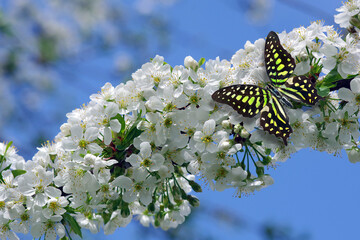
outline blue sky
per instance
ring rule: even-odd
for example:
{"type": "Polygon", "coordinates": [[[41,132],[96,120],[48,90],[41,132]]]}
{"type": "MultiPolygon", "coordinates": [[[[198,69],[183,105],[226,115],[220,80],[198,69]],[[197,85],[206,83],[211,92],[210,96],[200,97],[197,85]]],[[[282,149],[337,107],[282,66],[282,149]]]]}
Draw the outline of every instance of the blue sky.
{"type": "MultiPolygon", "coordinates": [[[[206,208],[214,208],[223,209],[248,222],[254,228],[263,223],[269,222],[290,227],[296,234],[307,233],[311,240],[329,239],[354,239],[360,235],[360,229],[358,225],[360,194],[360,164],[353,164],[349,162],[344,152],[335,157],[326,153],[321,153],[307,149],[299,152],[270,172],[275,181],[274,185],[252,195],[240,199],[233,197],[234,190],[229,190],[222,192],[213,192],[204,186],[203,193],[197,195],[202,205],[206,208]]],[[[165,56],[165,61],[174,66],[183,64],[183,59],[190,54],[196,59],[203,57],[207,59],[213,59],[218,56],[222,59],[228,59],[249,40],[252,42],[259,38],[263,38],[272,30],[277,32],[288,31],[300,26],[307,26],[314,20],[324,19],[326,24],[333,25],[333,16],[336,12],[335,8],[340,7],[340,1],[331,0],[305,1],[287,0],[273,0],[267,20],[262,24],[251,24],[241,6],[245,1],[228,0],[224,1],[209,0],[205,1],[178,0],[172,7],[166,9],[171,32],[170,40],[171,44],[169,50],[153,49],[160,55],[165,56]]],[[[89,79],[89,85],[86,90],[79,93],[77,98],[68,103],[69,111],[89,101],[90,94],[98,91],[107,81],[111,81],[113,85],[117,85],[121,80],[107,79],[112,62],[111,55],[83,66],[82,77],[89,79]],[[92,71],[86,71],[91,67],[92,71]]],[[[244,239],[251,240],[264,239],[252,231],[228,229],[218,226],[216,222],[205,218],[198,221],[197,228],[209,233],[216,239],[244,239]]],[[[132,223],[127,227],[116,231],[114,235],[106,236],[100,234],[89,238],[96,239],[138,239],[139,224],[132,223]]],[[[56,134],[59,128],[51,130],[56,134]]],[[[77,91],[78,87],[73,87],[72,91],[77,91]]],[[[60,117],[65,121],[65,115],[60,117]]]]}

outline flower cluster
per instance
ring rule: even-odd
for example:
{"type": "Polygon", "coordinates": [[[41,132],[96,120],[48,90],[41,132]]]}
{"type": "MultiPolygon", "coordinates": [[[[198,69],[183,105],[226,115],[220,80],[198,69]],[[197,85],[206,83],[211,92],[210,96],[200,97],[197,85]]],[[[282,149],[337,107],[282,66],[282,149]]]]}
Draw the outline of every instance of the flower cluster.
{"type": "Polygon", "coordinates": [[[114,87],[108,82],[98,94],[91,95],[89,104],[68,114],[68,121],[62,125],[54,143],[46,143],[31,160],[25,162],[15,151],[11,144],[0,144],[1,189],[0,212],[1,238],[16,239],[15,232],[30,233],[37,238],[45,234],[46,240],[64,236],[70,230],[81,236],[81,228],[89,229],[93,234],[104,228],[105,233],[110,234],[120,227],[125,227],[135,216],[145,226],[153,225],[165,229],[173,228],[182,223],[199,201],[191,192],[202,192],[197,178],[214,190],[221,191],[228,188],[234,188],[237,196],[249,194],[273,184],[273,178],[265,172],[265,167],[270,167],[280,161],[286,161],[291,154],[307,147],[336,154],[342,149],[346,150],[351,162],[360,161],[359,140],[360,84],[359,69],[360,46],[358,39],[352,33],[343,38],[330,26],[324,26],[322,22],[314,22],[308,28],[300,27],[288,33],[279,33],[281,44],[297,61],[296,74],[305,75],[315,83],[322,98],[313,108],[295,104],[293,109],[286,109],[293,131],[286,147],[280,139],[263,131],[259,125],[258,117],[244,118],[230,107],[214,103],[210,95],[221,87],[237,84],[252,84],[263,86],[269,81],[264,66],[264,38],[253,43],[247,42],[243,48],[236,52],[230,61],[217,59],[196,61],[190,57],[185,57],[184,66],[172,67],[164,61],[163,57],[157,56],[134,73],[131,80],[114,87]]]}
{"type": "MultiPolygon", "coordinates": [[[[114,54],[117,59],[114,64],[118,73],[128,75],[134,66],[139,64],[136,59],[143,59],[144,48],[149,48],[144,44],[139,42],[124,40],[124,30],[128,39],[137,38],[147,38],[150,33],[142,31],[137,25],[133,23],[135,18],[139,21],[141,26],[159,31],[160,18],[165,14],[160,13],[159,7],[172,4],[176,0],[140,0],[128,2],[124,1],[100,0],[83,0],[63,1],[59,0],[45,1],[35,1],[14,0],[0,3],[0,31],[1,35],[0,42],[2,47],[0,51],[0,76],[1,80],[0,93],[0,130],[7,123],[16,119],[15,115],[22,117],[26,113],[27,118],[34,117],[28,113],[33,113],[40,108],[44,93],[54,92],[61,80],[65,82],[69,77],[69,72],[73,71],[75,66],[79,66],[80,59],[88,55],[91,48],[91,60],[104,52],[105,47],[122,47],[121,53],[114,54]],[[156,23],[147,19],[156,15],[157,19],[156,23]],[[124,16],[124,12],[132,17],[131,22],[124,16]],[[136,51],[130,50],[136,45],[136,51]]],[[[48,111],[47,115],[53,117],[53,113],[48,111]]],[[[156,36],[151,38],[157,40],[156,36]]]]}

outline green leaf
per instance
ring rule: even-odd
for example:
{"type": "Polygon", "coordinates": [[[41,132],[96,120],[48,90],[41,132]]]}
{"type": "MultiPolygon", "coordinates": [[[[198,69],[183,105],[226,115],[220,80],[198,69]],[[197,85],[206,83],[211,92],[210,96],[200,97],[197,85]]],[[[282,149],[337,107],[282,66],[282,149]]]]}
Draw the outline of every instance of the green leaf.
{"type": "Polygon", "coordinates": [[[325,87],[321,86],[320,88],[317,88],[318,94],[319,96],[323,97],[327,96],[330,92],[330,87],[325,87]]]}
{"type": "Polygon", "coordinates": [[[138,128],[135,126],[133,127],[132,127],[126,136],[126,138],[127,142],[131,141],[132,142],[134,138],[138,137],[143,131],[143,130],[136,129],[138,128]]]}
{"type": "Polygon", "coordinates": [[[329,72],[325,77],[323,80],[324,83],[328,83],[326,85],[329,83],[333,83],[337,81],[338,80],[339,80],[343,79],[340,74],[339,74],[337,70],[337,66],[329,72]]]}
{"type": "Polygon", "coordinates": [[[322,96],[323,97],[327,96],[329,93],[331,88],[336,87],[337,83],[335,83],[339,80],[343,79],[337,70],[337,66],[335,66],[324,78],[319,84],[317,84],[318,95],[322,96]]]}
{"type": "Polygon", "coordinates": [[[20,175],[24,174],[27,172],[24,170],[12,170],[12,173],[14,177],[15,178],[20,175]]]}
{"type": "Polygon", "coordinates": [[[76,234],[82,238],[82,235],[81,228],[75,219],[75,218],[70,215],[71,214],[65,213],[63,216],[66,222],[68,222],[70,226],[72,231],[76,234]]]}

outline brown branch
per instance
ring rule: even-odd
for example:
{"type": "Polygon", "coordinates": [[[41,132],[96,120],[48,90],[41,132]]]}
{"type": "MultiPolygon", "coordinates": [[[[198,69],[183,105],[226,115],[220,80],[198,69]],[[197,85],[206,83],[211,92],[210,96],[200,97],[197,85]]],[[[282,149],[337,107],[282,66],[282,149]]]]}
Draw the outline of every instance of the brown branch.
{"type": "Polygon", "coordinates": [[[350,89],[350,83],[352,79],[353,79],[355,78],[350,78],[348,79],[342,79],[335,82],[336,84],[336,86],[332,88],[330,88],[330,91],[334,91],[339,89],[342,88],[346,88],[350,89]]]}

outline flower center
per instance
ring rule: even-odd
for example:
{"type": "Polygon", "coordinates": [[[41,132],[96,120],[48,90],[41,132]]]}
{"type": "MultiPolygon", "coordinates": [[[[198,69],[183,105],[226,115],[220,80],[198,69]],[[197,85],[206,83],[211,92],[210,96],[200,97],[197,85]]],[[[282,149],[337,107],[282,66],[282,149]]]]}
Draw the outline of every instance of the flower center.
{"type": "Polygon", "coordinates": [[[355,98],[356,104],[359,105],[360,105],[360,94],[358,94],[355,98]]]}
{"type": "Polygon", "coordinates": [[[136,184],[135,184],[134,188],[137,192],[138,191],[142,190],[143,186],[142,188],[142,183],[138,183],[136,184]]]}
{"type": "Polygon", "coordinates": [[[224,159],[226,156],[225,152],[222,151],[217,153],[217,158],[220,159],[224,159]]]}
{"type": "Polygon", "coordinates": [[[199,102],[199,98],[195,95],[194,95],[190,97],[190,102],[193,104],[197,104],[199,102]]]}
{"type": "Polygon", "coordinates": [[[144,159],[141,163],[142,166],[149,167],[152,165],[152,161],[148,158],[144,159]]]}
{"type": "Polygon", "coordinates": [[[79,141],[79,146],[82,148],[86,148],[86,147],[88,144],[89,143],[85,140],[83,139],[79,141]]]}
{"type": "Polygon", "coordinates": [[[212,142],[212,137],[210,136],[205,136],[201,138],[202,142],[204,143],[208,143],[212,142]]]}
{"type": "Polygon", "coordinates": [[[165,127],[167,128],[171,127],[173,122],[171,118],[166,118],[164,122],[165,127]]]}
{"type": "Polygon", "coordinates": [[[54,202],[50,202],[49,207],[49,209],[53,210],[54,212],[60,208],[60,206],[57,201],[52,201],[54,202]]]}
{"type": "Polygon", "coordinates": [[[218,169],[216,173],[215,180],[217,180],[225,178],[228,172],[225,168],[222,167],[218,169]]]}

